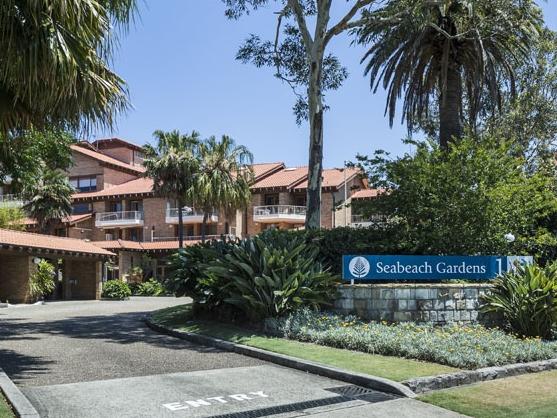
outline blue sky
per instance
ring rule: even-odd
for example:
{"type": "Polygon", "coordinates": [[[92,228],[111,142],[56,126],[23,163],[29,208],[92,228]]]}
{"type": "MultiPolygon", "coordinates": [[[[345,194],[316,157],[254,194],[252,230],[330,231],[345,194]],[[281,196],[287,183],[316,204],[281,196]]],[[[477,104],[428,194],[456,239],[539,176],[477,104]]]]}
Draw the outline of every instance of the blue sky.
{"type": "MultiPolygon", "coordinates": [[[[295,99],[290,89],[272,76],[271,69],[258,69],[251,65],[238,62],[234,58],[239,46],[250,33],[255,33],[266,39],[271,39],[275,28],[274,5],[236,21],[226,20],[221,0],[145,0],[141,7],[140,18],[130,33],[123,37],[114,64],[116,71],[128,82],[133,109],[119,118],[117,129],[113,132],[98,132],[93,138],[116,136],[141,144],[151,140],[155,129],[190,131],[195,129],[205,136],[227,134],[251,150],[257,162],[283,161],[292,166],[306,165],[308,153],[308,124],[296,125],[291,109],[295,99]]],[[[407,132],[398,119],[392,129],[384,115],[385,95],[382,89],[373,95],[359,61],[364,50],[360,47],[351,46],[348,36],[340,36],[331,43],[331,49],[348,69],[350,76],[341,89],[327,94],[327,102],[332,109],[325,114],[324,147],[324,166],[329,167],[342,166],[344,160],[352,160],[357,152],[368,154],[379,148],[400,155],[409,149],[400,142],[407,132]]],[[[547,24],[557,31],[557,10],[543,1],[547,24]]],[[[345,1],[336,1],[335,18],[347,7],[345,1]]]]}

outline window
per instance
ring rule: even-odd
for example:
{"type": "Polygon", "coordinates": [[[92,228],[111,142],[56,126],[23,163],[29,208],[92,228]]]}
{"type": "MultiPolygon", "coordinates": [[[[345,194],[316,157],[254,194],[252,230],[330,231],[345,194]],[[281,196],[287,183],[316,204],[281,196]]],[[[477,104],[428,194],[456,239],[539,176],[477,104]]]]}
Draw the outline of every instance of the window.
{"type": "Polygon", "coordinates": [[[306,195],[304,194],[298,194],[300,195],[295,195],[295,199],[294,197],[296,207],[297,206],[306,206],[306,195]]]}
{"type": "Polygon", "coordinates": [[[81,193],[86,192],[97,191],[97,181],[96,176],[80,176],[78,177],[74,177],[70,178],[70,185],[77,191],[81,193]]]}
{"type": "Polygon", "coordinates": [[[92,207],[90,203],[76,203],[72,205],[72,214],[78,215],[88,213],[92,211],[92,207]]]}
{"type": "Polygon", "coordinates": [[[143,210],[143,202],[141,201],[131,201],[130,204],[130,211],[139,211],[139,212],[143,210]]]}
{"type": "Polygon", "coordinates": [[[132,241],[141,241],[142,235],[142,229],[140,228],[133,228],[129,230],[129,239],[132,241]]]}
{"type": "Polygon", "coordinates": [[[122,212],[123,208],[122,202],[111,202],[110,205],[110,212],[122,212]]]}
{"type": "Polygon", "coordinates": [[[278,205],[279,203],[279,195],[277,194],[266,194],[264,197],[264,201],[266,206],[271,205],[278,205]]]}

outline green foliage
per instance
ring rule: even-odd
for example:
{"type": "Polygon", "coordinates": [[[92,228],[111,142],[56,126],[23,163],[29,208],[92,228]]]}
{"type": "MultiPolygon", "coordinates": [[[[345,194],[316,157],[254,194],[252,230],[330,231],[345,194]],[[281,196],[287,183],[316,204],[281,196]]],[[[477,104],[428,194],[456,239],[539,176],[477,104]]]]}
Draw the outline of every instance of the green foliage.
{"type": "Polygon", "coordinates": [[[19,230],[21,231],[25,229],[25,225],[23,223],[23,219],[25,216],[24,212],[18,207],[11,207],[0,207],[0,228],[5,229],[19,230]]]}
{"type": "Polygon", "coordinates": [[[354,205],[354,210],[367,215],[378,214],[386,216],[394,226],[396,233],[389,238],[400,244],[403,251],[419,254],[475,254],[522,253],[538,248],[537,256],[541,257],[554,252],[555,241],[549,238],[556,228],[557,205],[554,168],[549,166],[534,172],[527,172],[523,158],[513,155],[512,148],[485,137],[481,143],[472,138],[465,138],[445,152],[433,143],[414,143],[416,151],[393,160],[379,151],[371,158],[359,156],[359,165],[366,173],[372,185],[385,191],[373,200],[354,205]],[[515,243],[509,245],[503,236],[508,233],[514,234],[517,238],[515,243]],[[545,251],[542,245],[550,245],[545,251]]]}
{"type": "Polygon", "coordinates": [[[418,325],[411,323],[389,324],[362,321],[353,316],[343,317],[338,315],[326,314],[303,309],[277,321],[268,321],[268,326],[288,338],[328,346],[363,352],[424,360],[460,368],[471,369],[555,358],[557,354],[557,343],[543,341],[535,338],[523,339],[510,335],[498,329],[487,329],[479,325],[461,325],[453,324],[444,326],[418,325]]]}
{"type": "Polygon", "coordinates": [[[336,291],[336,277],[324,270],[317,259],[318,249],[305,243],[302,239],[293,239],[281,241],[267,239],[264,235],[241,241],[223,258],[216,259],[207,269],[208,275],[226,283],[222,291],[225,295],[224,302],[240,309],[246,317],[256,320],[272,317],[279,317],[292,311],[301,306],[317,307],[331,303],[336,291]]]}
{"type": "Polygon", "coordinates": [[[517,268],[516,272],[510,272],[496,279],[493,290],[485,296],[485,303],[482,307],[482,311],[501,315],[508,323],[511,329],[518,334],[529,337],[539,337],[547,339],[551,338],[557,325],[557,264],[554,263],[543,268],[536,265],[531,265],[517,268]]]}
{"type": "Polygon", "coordinates": [[[53,265],[46,260],[41,259],[37,266],[37,270],[30,276],[29,280],[30,292],[33,297],[39,298],[47,295],[52,292],[55,288],[55,269],[53,265]]]}
{"type": "Polygon", "coordinates": [[[140,283],[137,288],[134,294],[141,296],[159,296],[165,294],[165,289],[161,283],[152,278],[146,282],[140,283]]]}
{"type": "Polygon", "coordinates": [[[120,280],[110,280],[103,283],[102,290],[102,297],[110,299],[126,299],[130,297],[132,293],[128,284],[120,280]]]}

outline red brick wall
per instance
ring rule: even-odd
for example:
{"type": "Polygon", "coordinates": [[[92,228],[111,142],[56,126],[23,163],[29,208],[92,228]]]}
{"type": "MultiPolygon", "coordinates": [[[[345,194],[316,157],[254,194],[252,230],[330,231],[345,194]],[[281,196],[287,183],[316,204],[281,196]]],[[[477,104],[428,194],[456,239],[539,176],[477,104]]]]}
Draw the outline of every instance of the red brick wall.
{"type": "Polygon", "coordinates": [[[101,291],[102,269],[102,263],[96,260],[74,259],[65,259],[63,267],[64,295],[64,299],[99,299],[101,291]]]}
{"type": "Polygon", "coordinates": [[[29,276],[35,271],[36,267],[33,261],[33,256],[5,253],[0,255],[0,301],[4,302],[7,300],[12,303],[29,303],[34,301],[29,292],[29,276]]]}

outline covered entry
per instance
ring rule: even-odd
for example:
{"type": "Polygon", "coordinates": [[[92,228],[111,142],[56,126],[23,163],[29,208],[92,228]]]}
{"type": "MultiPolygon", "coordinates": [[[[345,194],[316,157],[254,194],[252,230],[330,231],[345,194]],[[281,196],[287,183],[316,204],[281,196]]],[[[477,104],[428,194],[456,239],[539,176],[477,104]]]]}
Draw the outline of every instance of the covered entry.
{"type": "Polygon", "coordinates": [[[15,231],[0,229],[0,301],[8,301],[14,303],[26,303],[33,302],[29,287],[29,277],[37,270],[37,261],[42,258],[47,259],[60,269],[62,279],[60,297],[67,299],[100,299],[102,278],[102,263],[114,254],[82,240],[65,238],[15,231]]]}

